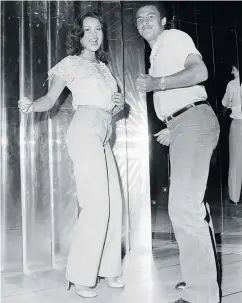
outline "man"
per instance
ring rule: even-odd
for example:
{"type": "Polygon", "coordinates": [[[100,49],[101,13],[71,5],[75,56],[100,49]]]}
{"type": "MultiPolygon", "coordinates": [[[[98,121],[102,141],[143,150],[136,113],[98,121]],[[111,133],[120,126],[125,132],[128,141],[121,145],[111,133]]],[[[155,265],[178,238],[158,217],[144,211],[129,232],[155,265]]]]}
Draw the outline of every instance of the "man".
{"type": "Polygon", "coordinates": [[[230,109],[231,111],[230,117],[232,120],[230,128],[229,139],[229,173],[228,180],[229,198],[229,203],[237,205],[240,200],[242,181],[242,160],[241,156],[242,142],[242,109],[241,111],[242,102],[241,98],[242,92],[242,84],[240,83],[240,79],[238,67],[238,64],[232,64],[231,74],[233,75],[234,79],[229,82],[227,86],[225,94],[222,101],[222,105],[224,106],[224,112],[230,109]]]}
{"type": "Polygon", "coordinates": [[[159,11],[156,4],[147,3],[141,5],[136,14],[136,22],[139,33],[148,43],[151,48],[149,75],[141,75],[136,81],[137,88],[142,92],[154,91],[154,104],[157,117],[166,123],[167,128],[156,134],[158,142],[169,146],[171,170],[170,177],[169,202],[169,214],[179,247],[181,272],[186,285],[182,293],[182,297],[175,303],[219,303],[219,287],[217,281],[216,257],[213,244],[214,235],[209,227],[210,215],[203,200],[206,187],[212,153],[217,144],[219,136],[219,125],[216,116],[207,101],[207,96],[204,86],[200,84],[207,79],[208,75],[207,69],[199,52],[196,48],[191,38],[185,33],[175,29],[165,30],[166,16],[163,10],[159,11]]]}

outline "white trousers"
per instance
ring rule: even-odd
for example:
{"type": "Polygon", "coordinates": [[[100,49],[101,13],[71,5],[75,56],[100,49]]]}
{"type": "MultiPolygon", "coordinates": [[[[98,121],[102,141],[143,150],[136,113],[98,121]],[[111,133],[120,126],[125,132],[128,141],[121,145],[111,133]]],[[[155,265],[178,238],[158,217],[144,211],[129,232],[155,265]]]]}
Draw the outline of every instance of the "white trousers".
{"type": "Polygon", "coordinates": [[[229,172],[228,181],[229,195],[230,199],[237,203],[240,199],[241,190],[242,182],[242,154],[241,156],[242,150],[242,120],[240,119],[234,119],[231,123],[229,137],[229,172]]]}
{"type": "Polygon", "coordinates": [[[76,284],[92,287],[96,284],[97,276],[108,277],[113,277],[120,276],[121,272],[121,243],[122,221],[122,201],[119,178],[116,165],[111,148],[108,142],[112,132],[111,119],[111,115],[100,109],[88,106],[80,106],[77,110],[69,127],[67,135],[67,142],[69,154],[73,161],[79,205],[82,209],[75,227],[74,227],[66,271],[66,279],[76,284]]]}

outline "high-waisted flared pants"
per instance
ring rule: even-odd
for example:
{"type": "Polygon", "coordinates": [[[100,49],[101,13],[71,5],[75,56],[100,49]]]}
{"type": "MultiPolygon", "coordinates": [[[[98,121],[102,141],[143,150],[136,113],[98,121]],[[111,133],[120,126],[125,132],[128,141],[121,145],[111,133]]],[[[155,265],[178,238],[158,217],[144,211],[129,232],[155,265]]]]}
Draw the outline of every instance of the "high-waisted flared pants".
{"type": "Polygon", "coordinates": [[[237,203],[240,199],[241,190],[242,182],[242,158],[241,154],[242,146],[242,120],[240,119],[234,119],[231,124],[230,128],[229,141],[229,174],[228,178],[229,196],[231,200],[237,203]]]}
{"type": "Polygon", "coordinates": [[[111,115],[104,111],[95,107],[87,106],[79,106],[72,120],[67,133],[67,141],[68,151],[74,165],[74,169],[78,199],[81,210],[78,220],[74,226],[69,254],[67,263],[66,274],[67,280],[77,284],[91,287],[95,285],[97,276],[106,277],[113,277],[120,276],[121,272],[121,243],[122,221],[122,201],[119,178],[116,165],[112,151],[109,144],[109,139],[112,132],[111,119],[111,115]]]}

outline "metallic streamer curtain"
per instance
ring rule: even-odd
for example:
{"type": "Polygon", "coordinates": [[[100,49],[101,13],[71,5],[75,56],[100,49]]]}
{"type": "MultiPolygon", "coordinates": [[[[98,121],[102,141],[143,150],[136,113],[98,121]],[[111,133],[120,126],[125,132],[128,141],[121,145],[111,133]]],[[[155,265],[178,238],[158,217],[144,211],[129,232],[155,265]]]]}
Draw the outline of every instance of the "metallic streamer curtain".
{"type": "Polygon", "coordinates": [[[19,30],[18,7],[14,5],[1,2],[1,82],[1,240],[2,244],[1,255],[1,269],[18,270],[22,270],[22,241],[21,218],[21,201],[20,178],[20,159],[19,155],[20,151],[19,140],[19,113],[16,107],[16,101],[19,96],[19,87],[18,83],[19,67],[18,61],[19,55],[19,30]],[[14,17],[9,16],[9,11],[14,17]],[[12,39],[7,39],[7,37],[12,37],[12,39]]]}
{"type": "MultiPolygon", "coordinates": [[[[109,66],[118,83],[119,90],[125,93],[124,86],[124,73],[123,58],[124,54],[123,47],[123,39],[122,30],[123,26],[121,20],[121,5],[119,1],[115,2],[103,2],[99,1],[99,12],[102,16],[105,24],[105,29],[104,33],[106,43],[104,45],[105,50],[108,54],[109,66]]],[[[126,120],[122,112],[114,117],[113,122],[113,135],[111,139],[111,144],[119,171],[120,180],[122,185],[123,201],[123,247],[125,252],[129,251],[130,246],[128,233],[129,227],[129,212],[128,214],[129,204],[128,186],[127,167],[128,163],[126,142],[127,138],[126,129],[126,120]]]]}
{"type": "Polygon", "coordinates": [[[130,2],[128,3],[122,2],[99,1],[100,12],[104,19],[107,28],[106,37],[108,44],[108,53],[110,60],[110,66],[118,82],[120,90],[124,93],[127,106],[122,114],[117,116],[114,122],[115,135],[113,138],[113,148],[115,156],[119,169],[122,185],[124,197],[124,211],[123,215],[124,221],[124,231],[126,252],[130,249],[151,251],[151,219],[150,204],[149,171],[149,148],[148,131],[147,112],[145,96],[138,93],[134,84],[135,80],[139,74],[145,72],[144,59],[144,44],[142,40],[139,36],[134,24],[135,16],[135,3],[130,2]],[[134,57],[130,54],[136,54],[134,57]]]}
{"type": "Polygon", "coordinates": [[[71,96],[68,90],[64,91],[57,103],[49,112],[25,116],[18,113],[17,102],[20,96],[26,96],[34,100],[46,93],[49,84],[44,84],[47,77],[47,71],[65,56],[65,42],[69,28],[78,15],[88,10],[97,10],[102,14],[107,26],[108,51],[111,68],[126,99],[128,105],[125,112],[125,117],[121,115],[117,116],[114,122],[115,133],[113,139],[113,148],[119,170],[124,196],[124,221],[123,234],[126,253],[133,248],[151,250],[151,229],[149,185],[148,131],[145,96],[138,94],[134,86],[134,80],[140,72],[144,72],[144,49],[143,42],[138,36],[133,23],[134,4],[109,1],[22,1],[17,2],[3,1],[1,5],[1,27],[2,31],[1,52],[1,158],[2,167],[1,180],[1,213],[2,263],[2,271],[21,270],[27,273],[54,268],[61,268],[65,266],[71,230],[78,215],[76,191],[72,163],[68,155],[65,138],[67,129],[74,113],[71,103],[71,96]]]}
{"type": "Polygon", "coordinates": [[[135,251],[146,251],[151,252],[152,247],[151,238],[151,220],[150,197],[150,182],[149,159],[149,142],[146,99],[146,94],[142,94],[138,92],[135,86],[135,80],[141,73],[145,74],[144,44],[143,40],[139,35],[134,24],[136,10],[135,3],[130,2],[126,3],[123,0],[122,5],[123,39],[124,43],[124,69],[125,99],[129,106],[129,110],[126,122],[127,143],[128,175],[129,211],[130,225],[129,229],[130,233],[130,247],[135,251]]]}

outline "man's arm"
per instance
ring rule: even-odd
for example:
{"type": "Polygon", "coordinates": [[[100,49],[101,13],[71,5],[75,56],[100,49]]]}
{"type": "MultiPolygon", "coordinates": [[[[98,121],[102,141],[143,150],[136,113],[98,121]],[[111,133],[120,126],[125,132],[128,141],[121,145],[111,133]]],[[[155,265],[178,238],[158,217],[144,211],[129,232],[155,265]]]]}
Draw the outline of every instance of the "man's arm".
{"type": "Polygon", "coordinates": [[[67,83],[58,76],[54,75],[52,82],[51,80],[51,85],[47,93],[47,94],[33,102],[29,99],[25,97],[21,98],[18,102],[19,108],[22,112],[26,114],[32,112],[42,112],[50,110],[54,105],[56,101],[65,87],[67,83]]]}
{"type": "MultiPolygon", "coordinates": [[[[196,54],[190,54],[187,58],[184,67],[186,68],[179,72],[169,76],[165,77],[166,83],[166,88],[167,90],[172,89],[186,87],[188,87],[196,85],[207,80],[208,76],[208,73],[207,68],[205,64],[200,55],[196,54]]],[[[159,85],[158,83],[158,87],[159,89],[159,85]]]]}
{"type": "MultiPolygon", "coordinates": [[[[178,88],[188,87],[196,85],[207,80],[208,74],[207,68],[205,64],[200,55],[196,54],[190,54],[187,58],[184,65],[184,69],[172,75],[165,76],[166,87],[165,91],[166,90],[178,88]]],[[[161,90],[160,83],[162,77],[153,77],[149,75],[143,75],[137,79],[136,84],[139,90],[145,92],[161,90]]]]}

